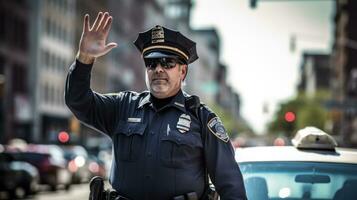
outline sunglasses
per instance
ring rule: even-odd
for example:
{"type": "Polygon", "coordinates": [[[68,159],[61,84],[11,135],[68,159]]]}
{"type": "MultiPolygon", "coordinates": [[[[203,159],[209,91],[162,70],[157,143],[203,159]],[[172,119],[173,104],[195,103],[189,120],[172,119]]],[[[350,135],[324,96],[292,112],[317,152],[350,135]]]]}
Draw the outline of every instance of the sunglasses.
{"type": "Polygon", "coordinates": [[[170,69],[174,68],[177,64],[183,64],[182,62],[176,59],[172,58],[153,58],[151,59],[144,59],[145,65],[147,69],[154,70],[158,65],[159,64],[165,69],[170,69]]]}

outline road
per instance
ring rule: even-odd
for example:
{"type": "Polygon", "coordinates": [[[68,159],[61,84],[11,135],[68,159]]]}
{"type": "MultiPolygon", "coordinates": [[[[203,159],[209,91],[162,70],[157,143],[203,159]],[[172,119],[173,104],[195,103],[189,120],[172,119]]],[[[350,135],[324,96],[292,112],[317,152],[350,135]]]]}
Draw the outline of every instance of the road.
{"type": "MultiPolygon", "coordinates": [[[[67,191],[65,190],[60,188],[56,191],[55,192],[51,191],[49,191],[50,188],[42,185],[39,192],[37,194],[23,198],[21,199],[26,200],[88,200],[89,196],[89,183],[82,183],[84,184],[80,184],[72,185],[71,188],[67,191]]],[[[9,195],[5,192],[0,192],[0,200],[9,200],[9,195]]],[[[105,189],[111,188],[111,187],[108,181],[104,181],[105,189]]],[[[22,197],[23,191],[17,194],[22,197]]]]}
{"type": "Polygon", "coordinates": [[[37,194],[36,195],[29,198],[26,198],[26,200],[87,200],[88,198],[89,192],[89,188],[88,184],[81,184],[79,185],[73,185],[69,191],[63,190],[61,190],[61,189],[55,192],[46,191],[42,191],[37,194]]]}

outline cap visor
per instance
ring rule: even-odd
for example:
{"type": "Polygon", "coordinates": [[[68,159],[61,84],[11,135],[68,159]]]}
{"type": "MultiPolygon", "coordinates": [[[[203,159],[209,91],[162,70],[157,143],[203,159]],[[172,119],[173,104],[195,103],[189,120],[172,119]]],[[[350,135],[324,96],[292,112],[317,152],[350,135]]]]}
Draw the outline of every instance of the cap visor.
{"type": "Polygon", "coordinates": [[[179,58],[179,56],[173,54],[162,52],[151,52],[147,54],[143,57],[148,59],[155,58],[179,58]]]}

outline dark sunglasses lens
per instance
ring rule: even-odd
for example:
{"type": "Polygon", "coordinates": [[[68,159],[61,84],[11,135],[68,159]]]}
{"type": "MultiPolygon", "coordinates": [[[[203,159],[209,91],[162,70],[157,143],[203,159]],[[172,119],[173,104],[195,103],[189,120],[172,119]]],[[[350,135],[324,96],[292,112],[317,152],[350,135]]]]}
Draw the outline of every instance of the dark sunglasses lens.
{"type": "Polygon", "coordinates": [[[173,59],[166,59],[166,62],[165,67],[169,69],[170,69],[175,67],[177,63],[177,61],[173,59]]]}
{"type": "Polygon", "coordinates": [[[157,61],[156,63],[154,59],[147,59],[144,61],[145,63],[146,68],[153,69],[156,67],[157,61]]]}
{"type": "Polygon", "coordinates": [[[160,63],[161,66],[166,69],[170,69],[175,67],[177,65],[175,64],[181,63],[178,60],[170,58],[160,58],[156,59],[145,59],[144,62],[145,62],[145,66],[149,69],[155,69],[158,63],[160,63]]]}
{"type": "Polygon", "coordinates": [[[179,62],[175,59],[171,58],[162,58],[160,61],[161,66],[162,66],[166,69],[170,69],[175,67],[179,62]]]}

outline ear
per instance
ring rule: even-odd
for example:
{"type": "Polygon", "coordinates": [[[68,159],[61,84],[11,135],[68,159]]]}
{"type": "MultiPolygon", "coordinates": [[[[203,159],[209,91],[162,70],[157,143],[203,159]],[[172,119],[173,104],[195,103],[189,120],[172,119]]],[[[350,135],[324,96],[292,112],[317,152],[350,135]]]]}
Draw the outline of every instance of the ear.
{"type": "Polygon", "coordinates": [[[188,66],[186,65],[181,65],[180,69],[181,67],[181,72],[183,79],[181,80],[185,80],[185,79],[187,75],[188,66]]]}

